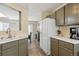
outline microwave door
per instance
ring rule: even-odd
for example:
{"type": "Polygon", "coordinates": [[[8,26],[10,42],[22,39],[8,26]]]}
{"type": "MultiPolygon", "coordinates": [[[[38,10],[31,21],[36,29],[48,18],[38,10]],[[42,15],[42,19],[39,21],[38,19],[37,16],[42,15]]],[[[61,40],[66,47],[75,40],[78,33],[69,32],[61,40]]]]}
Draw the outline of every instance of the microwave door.
{"type": "Polygon", "coordinates": [[[79,29],[78,27],[76,31],[77,39],[79,39],[79,29]]]}

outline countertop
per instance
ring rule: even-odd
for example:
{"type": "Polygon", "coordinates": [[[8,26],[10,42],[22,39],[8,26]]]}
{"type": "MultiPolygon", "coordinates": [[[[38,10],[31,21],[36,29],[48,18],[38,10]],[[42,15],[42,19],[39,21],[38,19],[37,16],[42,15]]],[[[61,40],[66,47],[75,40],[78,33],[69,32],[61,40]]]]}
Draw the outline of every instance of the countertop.
{"type": "Polygon", "coordinates": [[[22,38],[27,38],[27,36],[25,35],[21,35],[23,36],[18,36],[10,38],[5,39],[7,38],[1,39],[0,40],[0,44],[3,44],[14,41],[24,39],[22,38]]]}
{"type": "Polygon", "coordinates": [[[62,41],[68,42],[74,44],[79,44],[79,40],[72,39],[64,37],[58,36],[53,36],[50,38],[55,38],[62,41]]]}

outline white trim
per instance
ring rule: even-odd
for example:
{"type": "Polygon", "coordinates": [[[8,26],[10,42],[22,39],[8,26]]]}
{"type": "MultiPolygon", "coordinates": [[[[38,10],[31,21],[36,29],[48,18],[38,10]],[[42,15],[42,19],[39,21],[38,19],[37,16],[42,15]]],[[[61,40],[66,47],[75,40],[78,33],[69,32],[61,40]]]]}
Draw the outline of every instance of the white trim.
{"type": "Polygon", "coordinates": [[[61,6],[57,8],[53,11],[51,12],[53,13],[57,11],[59,9],[68,4],[69,3],[64,3],[66,4],[62,4],[61,6]]]}

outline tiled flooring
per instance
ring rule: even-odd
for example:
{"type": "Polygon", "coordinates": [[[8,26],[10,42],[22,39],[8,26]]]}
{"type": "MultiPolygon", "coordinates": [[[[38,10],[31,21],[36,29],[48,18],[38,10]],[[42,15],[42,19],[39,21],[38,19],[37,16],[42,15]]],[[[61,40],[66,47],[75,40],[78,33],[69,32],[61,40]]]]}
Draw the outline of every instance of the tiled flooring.
{"type": "Polygon", "coordinates": [[[39,44],[37,40],[33,40],[31,44],[29,44],[29,56],[45,56],[45,55],[41,50],[39,47],[39,44]]]}

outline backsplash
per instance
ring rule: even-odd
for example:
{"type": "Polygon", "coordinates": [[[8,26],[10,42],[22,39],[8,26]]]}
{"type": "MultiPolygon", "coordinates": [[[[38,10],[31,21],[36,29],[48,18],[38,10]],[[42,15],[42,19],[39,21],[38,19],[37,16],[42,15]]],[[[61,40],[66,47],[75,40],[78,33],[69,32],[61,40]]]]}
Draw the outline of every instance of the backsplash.
{"type": "Polygon", "coordinates": [[[79,27],[79,25],[75,25],[71,26],[63,26],[59,27],[60,30],[62,35],[65,37],[70,37],[70,27],[79,27]]]}
{"type": "MultiPolygon", "coordinates": [[[[12,31],[11,33],[12,37],[16,36],[17,34],[17,36],[23,34],[19,31],[12,31]]],[[[0,38],[3,37],[8,37],[8,34],[5,32],[0,32],[0,38]]]]}
{"type": "Polygon", "coordinates": [[[61,34],[65,37],[69,37],[70,33],[70,27],[68,26],[63,26],[59,28],[61,32],[61,34]]]}

